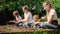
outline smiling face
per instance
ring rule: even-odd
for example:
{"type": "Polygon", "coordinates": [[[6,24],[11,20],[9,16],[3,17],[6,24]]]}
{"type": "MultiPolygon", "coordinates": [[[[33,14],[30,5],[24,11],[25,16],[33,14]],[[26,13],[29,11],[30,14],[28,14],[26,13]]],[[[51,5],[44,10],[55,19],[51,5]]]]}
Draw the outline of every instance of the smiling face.
{"type": "Polygon", "coordinates": [[[46,11],[49,11],[51,7],[51,6],[50,2],[45,2],[44,1],[43,6],[46,11]]]}

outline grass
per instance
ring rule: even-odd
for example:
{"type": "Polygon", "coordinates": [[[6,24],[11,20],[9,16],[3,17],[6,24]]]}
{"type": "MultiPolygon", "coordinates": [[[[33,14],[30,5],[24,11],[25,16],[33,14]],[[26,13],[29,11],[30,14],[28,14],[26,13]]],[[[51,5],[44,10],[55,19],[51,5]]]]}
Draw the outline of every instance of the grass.
{"type": "Polygon", "coordinates": [[[60,33],[57,32],[59,31],[52,32],[54,31],[48,31],[44,32],[46,31],[41,32],[37,31],[38,32],[19,32],[7,33],[4,34],[8,34],[60,34],[60,33]]]}
{"type": "MultiPolygon", "coordinates": [[[[28,32],[20,32],[8,33],[8,25],[6,25],[6,30],[7,34],[60,34],[60,30],[58,31],[40,31],[28,32]]],[[[58,20],[58,24],[60,25],[60,17],[58,20]]]]}

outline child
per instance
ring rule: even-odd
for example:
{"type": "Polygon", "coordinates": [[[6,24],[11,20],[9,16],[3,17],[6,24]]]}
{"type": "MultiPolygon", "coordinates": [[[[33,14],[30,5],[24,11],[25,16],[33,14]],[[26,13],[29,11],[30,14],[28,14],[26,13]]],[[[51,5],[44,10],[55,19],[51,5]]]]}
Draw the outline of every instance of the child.
{"type": "Polygon", "coordinates": [[[24,22],[27,28],[28,26],[28,25],[32,20],[32,14],[29,10],[27,6],[23,6],[22,10],[23,10],[24,15],[24,19],[23,19],[18,22],[24,22]]]}
{"type": "Polygon", "coordinates": [[[33,27],[33,28],[37,27],[41,27],[38,25],[40,24],[39,15],[35,14],[33,17],[34,22],[33,27]]]}
{"type": "Polygon", "coordinates": [[[12,23],[18,24],[19,22],[18,21],[22,19],[17,10],[13,12],[13,16],[17,19],[13,20],[9,21],[10,22],[14,22],[12,23]]]}

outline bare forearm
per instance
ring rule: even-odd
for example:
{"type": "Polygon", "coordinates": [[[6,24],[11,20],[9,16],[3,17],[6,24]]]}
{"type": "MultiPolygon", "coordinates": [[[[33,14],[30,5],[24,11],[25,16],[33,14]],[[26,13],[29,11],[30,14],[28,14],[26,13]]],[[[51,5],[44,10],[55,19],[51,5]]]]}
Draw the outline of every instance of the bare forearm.
{"type": "Polygon", "coordinates": [[[53,16],[51,16],[47,22],[50,23],[51,23],[51,22],[53,18],[53,16]]]}

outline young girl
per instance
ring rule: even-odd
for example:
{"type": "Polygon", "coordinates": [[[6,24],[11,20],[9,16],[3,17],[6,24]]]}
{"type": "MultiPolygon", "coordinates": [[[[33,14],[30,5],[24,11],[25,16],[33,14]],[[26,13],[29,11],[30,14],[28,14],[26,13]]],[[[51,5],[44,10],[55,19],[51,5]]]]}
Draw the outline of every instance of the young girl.
{"type": "Polygon", "coordinates": [[[27,25],[25,26],[28,27],[28,24],[33,22],[31,22],[32,20],[32,15],[27,6],[23,6],[22,11],[23,9],[24,15],[24,19],[23,19],[18,22],[23,22],[27,25]]]}
{"type": "Polygon", "coordinates": [[[10,22],[14,22],[12,23],[18,24],[19,22],[18,21],[22,19],[17,10],[13,12],[13,16],[17,19],[13,20],[9,21],[10,22]]]}
{"type": "Polygon", "coordinates": [[[42,23],[41,26],[41,27],[45,27],[44,26],[48,28],[53,29],[58,28],[57,16],[57,14],[55,10],[55,9],[52,8],[51,3],[47,1],[48,2],[44,2],[43,5],[44,9],[46,10],[46,14],[47,22],[46,23],[42,23]]]}

